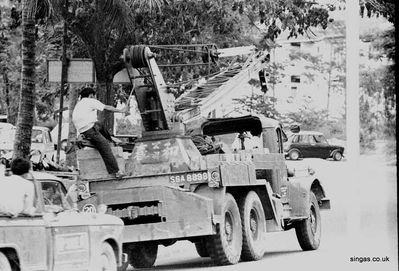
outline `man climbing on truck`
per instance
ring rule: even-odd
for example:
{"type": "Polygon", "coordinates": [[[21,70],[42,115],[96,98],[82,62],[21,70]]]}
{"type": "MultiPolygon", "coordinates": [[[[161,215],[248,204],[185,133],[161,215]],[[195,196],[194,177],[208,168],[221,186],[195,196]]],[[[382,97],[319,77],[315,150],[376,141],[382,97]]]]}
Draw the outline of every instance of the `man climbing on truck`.
{"type": "Polygon", "coordinates": [[[127,113],[130,109],[127,107],[120,109],[102,103],[95,98],[96,93],[94,89],[89,87],[86,87],[81,90],[80,95],[81,98],[76,105],[73,112],[72,120],[79,134],[82,134],[96,147],[104,161],[108,173],[120,177],[124,175],[119,169],[117,162],[112,152],[109,142],[109,135],[105,134],[102,124],[97,121],[97,111],[103,111],[105,110],[117,113],[127,113]]]}

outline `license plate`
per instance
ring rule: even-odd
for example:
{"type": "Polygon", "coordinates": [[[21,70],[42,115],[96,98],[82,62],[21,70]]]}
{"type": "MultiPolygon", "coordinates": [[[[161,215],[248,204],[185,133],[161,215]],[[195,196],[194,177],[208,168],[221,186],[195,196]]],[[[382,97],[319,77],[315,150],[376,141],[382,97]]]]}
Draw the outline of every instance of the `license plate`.
{"type": "Polygon", "coordinates": [[[200,172],[195,172],[183,173],[170,176],[169,175],[169,179],[170,183],[174,184],[189,183],[200,183],[207,182],[209,177],[208,176],[208,172],[206,171],[202,171],[200,172]]]}

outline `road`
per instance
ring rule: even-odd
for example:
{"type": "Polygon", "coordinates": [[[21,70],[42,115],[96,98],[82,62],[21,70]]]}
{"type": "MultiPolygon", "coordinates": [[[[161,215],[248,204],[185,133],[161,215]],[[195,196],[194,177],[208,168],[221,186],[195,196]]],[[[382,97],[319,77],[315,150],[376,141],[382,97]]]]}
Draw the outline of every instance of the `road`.
{"type": "Polygon", "coordinates": [[[300,248],[293,230],[269,234],[265,244],[266,252],[262,260],[255,262],[241,262],[233,266],[215,266],[209,258],[200,258],[197,254],[193,244],[187,241],[179,242],[167,248],[160,246],[158,257],[153,270],[274,270],[318,270],[390,270],[398,270],[397,201],[397,177],[396,162],[387,161],[383,154],[362,155],[357,163],[350,163],[346,161],[339,162],[316,159],[306,159],[292,163],[307,164],[314,168],[322,181],[332,206],[331,210],[322,211],[322,238],[320,248],[315,251],[303,252],[300,248]],[[372,262],[379,258],[379,262],[372,262]]]}

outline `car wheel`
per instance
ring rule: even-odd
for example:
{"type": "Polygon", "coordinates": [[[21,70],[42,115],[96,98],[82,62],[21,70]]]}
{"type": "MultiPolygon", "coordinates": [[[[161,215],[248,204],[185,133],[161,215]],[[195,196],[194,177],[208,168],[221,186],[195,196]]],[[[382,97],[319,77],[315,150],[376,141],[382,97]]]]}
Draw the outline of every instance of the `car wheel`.
{"type": "Polygon", "coordinates": [[[144,243],[137,243],[131,246],[128,253],[129,257],[130,263],[134,268],[151,268],[154,264],[156,260],[158,251],[158,244],[154,242],[146,242],[144,243]]]}
{"type": "Polygon", "coordinates": [[[1,252],[0,253],[0,270],[3,271],[10,271],[12,270],[11,267],[10,263],[7,257],[1,252]]]}
{"type": "Polygon", "coordinates": [[[336,161],[340,161],[342,158],[342,153],[338,151],[336,151],[333,156],[333,159],[336,161]]]}
{"type": "Polygon", "coordinates": [[[306,220],[299,221],[295,228],[297,238],[300,245],[303,250],[315,250],[319,247],[321,235],[321,219],[319,206],[316,197],[313,192],[310,192],[310,205],[309,216],[306,220]]]}
{"type": "Polygon", "coordinates": [[[300,155],[299,151],[295,150],[291,150],[289,153],[289,158],[292,160],[298,160],[300,156],[300,155]]]}
{"type": "Polygon", "coordinates": [[[242,229],[240,215],[238,207],[236,202],[234,198],[231,194],[227,193],[225,194],[222,210],[222,220],[216,227],[217,233],[210,238],[209,243],[209,252],[212,258],[216,263],[220,265],[235,264],[239,261],[241,255],[242,245],[242,229]]]}
{"type": "Polygon", "coordinates": [[[266,223],[265,214],[263,209],[262,204],[256,192],[251,191],[239,202],[242,228],[243,242],[241,259],[247,261],[259,260],[263,257],[264,253],[264,239],[266,232],[266,223]]]}
{"type": "Polygon", "coordinates": [[[100,262],[101,266],[100,270],[105,271],[116,271],[117,269],[117,264],[116,257],[114,251],[112,247],[109,243],[103,243],[102,245],[101,258],[100,262]]]}

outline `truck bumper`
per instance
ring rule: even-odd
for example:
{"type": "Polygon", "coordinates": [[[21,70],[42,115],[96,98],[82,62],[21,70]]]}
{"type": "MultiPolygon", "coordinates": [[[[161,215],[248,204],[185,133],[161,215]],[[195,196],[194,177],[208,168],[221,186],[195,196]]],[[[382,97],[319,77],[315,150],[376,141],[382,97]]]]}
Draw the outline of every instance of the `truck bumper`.
{"type": "Polygon", "coordinates": [[[99,203],[107,204],[108,208],[107,213],[119,216],[125,223],[123,234],[123,242],[138,242],[145,241],[184,238],[214,234],[214,229],[212,221],[213,217],[213,203],[211,199],[191,192],[184,191],[175,187],[161,186],[135,187],[126,189],[102,191],[95,191],[99,198],[99,203]],[[158,217],[158,221],[144,223],[140,222],[151,216],[158,217]],[[147,206],[150,202],[153,206],[147,206]]]}

